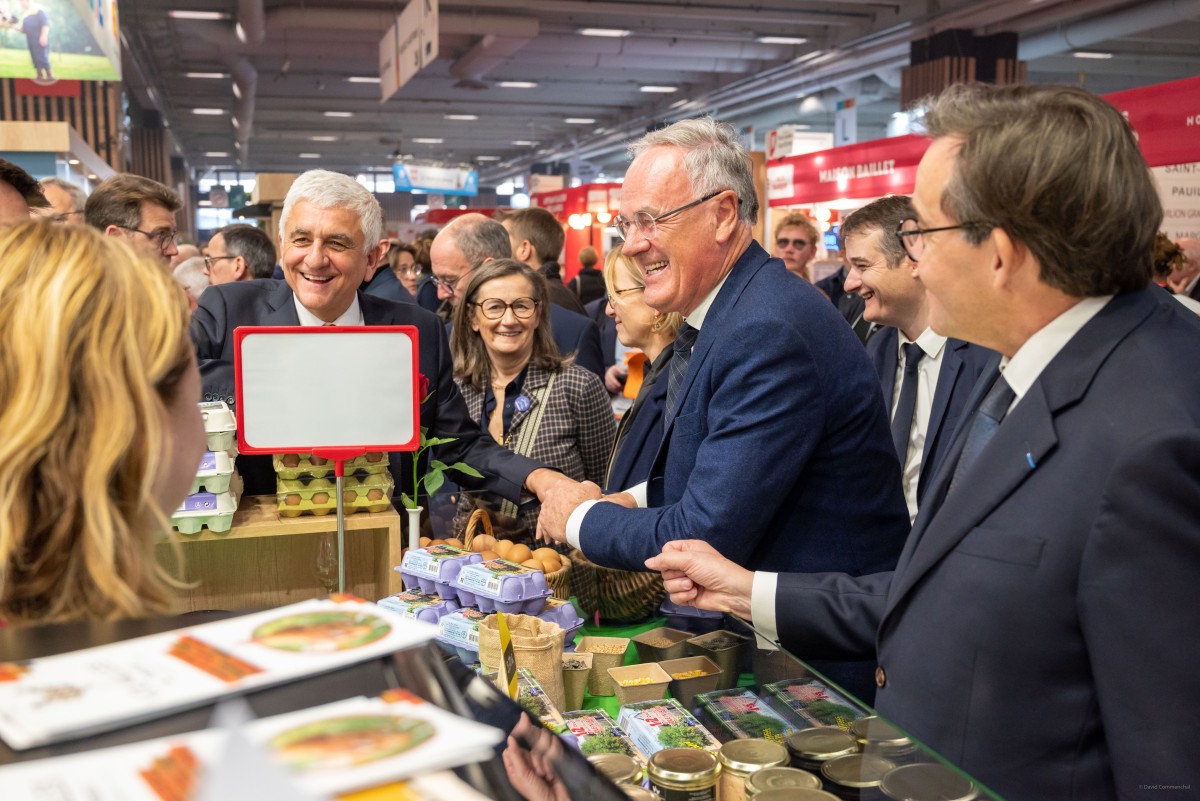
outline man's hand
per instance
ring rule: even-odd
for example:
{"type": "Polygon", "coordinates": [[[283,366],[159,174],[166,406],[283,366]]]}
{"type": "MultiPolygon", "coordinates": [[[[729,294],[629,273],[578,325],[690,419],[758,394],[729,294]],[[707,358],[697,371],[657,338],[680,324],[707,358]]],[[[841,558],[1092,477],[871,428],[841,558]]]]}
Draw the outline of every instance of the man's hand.
{"type": "Polygon", "coordinates": [[[524,712],[509,737],[502,758],[509,780],[522,796],[530,801],[569,801],[571,796],[558,776],[558,766],[562,758],[562,741],[547,731],[533,726],[524,712]]]}
{"type": "Polygon", "coordinates": [[[703,609],[732,613],[747,620],[751,620],[751,597],[754,574],[722,556],[708,542],[697,540],[668,541],[659,555],[645,561],[646,568],[662,572],[665,587],[674,603],[694,606],[703,609]]]}
{"type": "Polygon", "coordinates": [[[610,395],[617,395],[622,392],[628,373],[628,367],[623,363],[616,363],[609,367],[605,372],[604,381],[605,387],[610,395]]]}
{"type": "Polygon", "coordinates": [[[540,502],[544,502],[551,488],[561,481],[572,481],[561,473],[548,468],[539,468],[532,471],[525,480],[525,487],[531,492],[537,496],[540,502]]]}
{"type": "Polygon", "coordinates": [[[599,500],[603,497],[599,486],[591,482],[578,483],[565,479],[552,487],[546,498],[542,499],[542,504],[538,520],[538,537],[549,542],[566,543],[566,524],[571,514],[579,505],[588,500],[599,500]]]}

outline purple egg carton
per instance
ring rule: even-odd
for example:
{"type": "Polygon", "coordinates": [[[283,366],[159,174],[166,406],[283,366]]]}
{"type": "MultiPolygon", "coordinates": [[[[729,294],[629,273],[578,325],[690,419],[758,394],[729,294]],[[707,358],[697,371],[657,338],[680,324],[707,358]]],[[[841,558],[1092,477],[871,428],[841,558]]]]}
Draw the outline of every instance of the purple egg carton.
{"type": "Polygon", "coordinates": [[[660,606],[659,611],[667,620],[667,625],[672,628],[697,634],[704,634],[720,629],[725,613],[699,609],[695,607],[675,604],[666,598],[660,606]]]}
{"type": "Polygon", "coordinates": [[[416,549],[410,549],[405,555],[401,566],[395,568],[402,576],[405,589],[419,588],[425,594],[435,594],[446,599],[457,599],[460,606],[473,605],[462,602],[457,596],[454,581],[464,565],[480,562],[483,557],[478,553],[442,544],[416,549]]]}
{"type": "Polygon", "coordinates": [[[477,606],[484,614],[498,611],[508,614],[518,614],[539,615],[546,606],[546,600],[554,593],[546,584],[544,572],[499,558],[486,561],[476,561],[462,566],[453,582],[461,606],[477,606]]]}
{"type": "Polygon", "coordinates": [[[428,594],[417,588],[412,588],[377,601],[377,605],[395,612],[405,617],[433,624],[437,624],[441,618],[459,610],[459,605],[455,599],[444,599],[435,594],[428,594]]]}
{"type": "Polygon", "coordinates": [[[551,597],[547,599],[545,609],[537,617],[543,620],[557,624],[564,630],[564,650],[573,651],[575,646],[574,637],[576,631],[583,625],[584,621],[580,616],[572,603],[551,597]]]}
{"type": "Polygon", "coordinates": [[[458,656],[464,663],[469,664],[479,661],[479,623],[488,616],[476,608],[462,608],[438,620],[439,632],[436,639],[444,649],[458,656]]]}

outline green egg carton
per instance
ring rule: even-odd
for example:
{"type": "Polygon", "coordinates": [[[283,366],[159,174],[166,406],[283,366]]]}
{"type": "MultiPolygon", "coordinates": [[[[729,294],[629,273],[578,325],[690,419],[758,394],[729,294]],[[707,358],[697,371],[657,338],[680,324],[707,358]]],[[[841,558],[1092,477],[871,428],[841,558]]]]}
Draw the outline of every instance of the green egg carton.
{"type": "Polygon", "coordinates": [[[199,492],[188,496],[172,516],[171,524],[179,533],[188,536],[197,536],[205,527],[215,534],[225,534],[231,529],[240,494],[231,490],[219,493],[199,492]]]}
{"type": "MultiPolygon", "coordinates": [[[[297,517],[304,514],[323,515],[336,511],[336,478],[325,479],[277,479],[277,501],[278,513],[283,517],[297,517]]],[[[346,476],[343,481],[344,510],[348,513],[361,511],[380,512],[390,507],[395,483],[391,474],[386,472],[380,473],[370,473],[359,476],[346,476]]]]}
{"type": "Polygon", "coordinates": [[[236,454],[236,420],[234,415],[227,404],[221,401],[199,403],[199,407],[205,428],[206,438],[206,450],[210,452],[224,452],[236,454]]]}
{"type": "MultiPolygon", "coordinates": [[[[275,454],[272,458],[277,478],[284,480],[295,480],[325,478],[334,479],[334,461],[309,454],[275,454]]],[[[347,476],[359,473],[382,474],[387,472],[389,463],[387,453],[374,452],[365,454],[345,462],[344,471],[347,476]]]]}
{"type": "Polygon", "coordinates": [[[231,481],[236,473],[233,458],[224,451],[204,453],[190,492],[191,495],[203,491],[215,493],[221,493],[229,490],[231,481]]]}

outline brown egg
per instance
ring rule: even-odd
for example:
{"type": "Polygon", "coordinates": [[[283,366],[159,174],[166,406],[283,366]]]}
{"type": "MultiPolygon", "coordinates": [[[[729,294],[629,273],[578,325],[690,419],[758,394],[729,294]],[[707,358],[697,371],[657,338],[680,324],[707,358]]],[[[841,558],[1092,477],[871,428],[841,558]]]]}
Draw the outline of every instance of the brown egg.
{"type": "Polygon", "coordinates": [[[383,490],[378,488],[373,488],[368,491],[367,496],[368,500],[382,500],[384,496],[383,490]]]}
{"type": "Polygon", "coordinates": [[[490,550],[486,550],[481,552],[481,556],[483,560],[488,561],[499,558],[495,551],[490,550]]]}
{"type": "Polygon", "coordinates": [[[430,537],[421,536],[419,539],[419,544],[421,548],[428,546],[432,541],[430,537]]]}
{"type": "Polygon", "coordinates": [[[364,454],[364,457],[367,462],[375,463],[380,462],[384,457],[384,453],[373,452],[371,453],[364,454]]]}
{"type": "Polygon", "coordinates": [[[310,456],[309,460],[312,465],[318,466],[322,466],[326,464],[328,460],[324,458],[315,456],[310,456]]]}
{"type": "Polygon", "coordinates": [[[285,497],[285,504],[290,505],[300,505],[302,498],[297,494],[290,494],[285,497]]]}
{"type": "Polygon", "coordinates": [[[311,498],[312,503],[317,504],[324,504],[330,502],[330,495],[326,492],[317,492],[312,495],[311,498]]]}
{"type": "Polygon", "coordinates": [[[495,544],[494,550],[500,557],[505,558],[512,548],[514,544],[510,541],[506,540],[498,540],[495,544]]]}
{"type": "Polygon", "coordinates": [[[541,562],[542,568],[545,573],[554,573],[558,571],[562,568],[562,562],[557,560],[553,561],[546,560],[541,562]]]}
{"type": "Polygon", "coordinates": [[[281,458],[281,463],[286,467],[293,468],[298,466],[300,462],[300,456],[297,454],[284,454],[281,458]]]}
{"type": "Polygon", "coordinates": [[[532,552],[527,545],[520,544],[514,544],[509,550],[505,558],[512,562],[522,563],[532,558],[532,552]]]}
{"type": "Polygon", "coordinates": [[[496,542],[495,537],[484,534],[482,535],[476,535],[472,540],[472,550],[479,551],[494,549],[496,542]]]}
{"type": "Polygon", "coordinates": [[[542,561],[548,561],[553,563],[557,563],[559,556],[558,552],[549,547],[540,547],[533,551],[532,556],[542,561]]]}
{"type": "Polygon", "coordinates": [[[352,490],[343,490],[343,499],[344,503],[348,504],[353,503],[356,499],[356,493],[352,490]]]}
{"type": "Polygon", "coordinates": [[[539,571],[543,570],[542,564],[537,560],[530,558],[530,559],[523,561],[520,563],[522,566],[531,568],[539,571]]]}
{"type": "Polygon", "coordinates": [[[458,548],[462,548],[463,546],[462,540],[456,537],[446,539],[446,544],[458,548]]]}

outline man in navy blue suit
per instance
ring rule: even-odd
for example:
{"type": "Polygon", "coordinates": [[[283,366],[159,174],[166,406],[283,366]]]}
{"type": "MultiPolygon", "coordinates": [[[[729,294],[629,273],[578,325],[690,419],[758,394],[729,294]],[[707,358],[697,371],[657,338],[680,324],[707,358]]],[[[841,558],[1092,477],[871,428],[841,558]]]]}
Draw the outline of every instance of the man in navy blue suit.
{"type": "MultiPolygon", "coordinates": [[[[501,258],[512,258],[512,248],[508,231],[498,222],[478,213],[470,213],[455,218],[436,235],[431,248],[432,281],[437,287],[438,297],[454,306],[459,302],[458,288],[466,276],[482,263],[501,258]]],[[[603,380],[605,371],[601,350],[599,328],[586,317],[552,303],[549,309],[551,327],[555,343],[562,355],[574,355],[576,364],[593,372],[603,380]]]]}
{"type": "Polygon", "coordinates": [[[1004,797],[1042,801],[1161,798],[1164,790],[1194,788],[1198,777],[1194,736],[1200,725],[1200,606],[1195,603],[1200,546],[1200,319],[1150,283],[1153,242],[1163,216],[1160,201],[1132,130],[1116,108],[1074,86],[955,86],[935,100],[922,119],[934,140],[917,170],[913,217],[898,230],[931,299],[932,328],[999,351],[1001,366],[982,377],[943,466],[933,478],[895,571],[875,575],[751,573],[715,554],[705,542],[673,543],[647,566],[662,570],[674,601],[741,613],[803,656],[852,658],[878,654],[876,709],[1004,797]]]}
{"type": "Polygon", "coordinates": [[[1000,360],[996,352],[936,333],[929,325],[929,299],[916,271],[917,263],[908,258],[895,232],[902,221],[915,215],[908,196],[892,195],[873,202],[849,215],[842,223],[841,236],[848,271],[845,280],[846,293],[857,292],[864,302],[864,319],[882,327],[867,343],[867,352],[878,373],[891,416],[893,441],[901,463],[905,498],[911,520],[916,517],[919,501],[930,477],[944,459],[963,408],[980,374],[1000,360]]]}
{"type": "MultiPolygon", "coordinates": [[[[235,401],[234,332],[239,326],[410,325],[418,329],[420,371],[430,382],[431,391],[421,404],[420,420],[436,436],[452,440],[435,448],[434,457],[448,463],[463,461],[485,474],[482,482],[458,475],[462,483],[493,491],[517,503],[523,486],[540,495],[562,475],[497,445],[472,419],[452,377],[453,370],[445,330],[440,318],[412,303],[394,303],[360,290],[378,269],[388,270],[383,259],[390,243],[383,235],[382,210],[373,195],[348,176],[317,169],[300,176],[289,189],[280,221],[280,258],[286,281],[268,280],[232,283],[208,288],[192,316],[190,331],[201,371],[204,400],[235,401]]],[[[237,460],[247,494],[267,494],[275,492],[275,478],[269,456],[242,456],[237,460]]],[[[408,454],[392,454],[391,467],[396,480],[396,493],[412,493],[408,454]]],[[[314,414],[370,414],[370,409],[354,409],[351,402],[338,409],[313,409],[314,414]]],[[[336,365],[314,365],[314,382],[323,374],[336,375],[336,365]]]]}
{"type": "Polygon", "coordinates": [[[616,226],[624,239],[624,251],[645,274],[644,302],[659,311],[684,314],[669,375],[663,439],[646,484],[602,499],[597,486],[564,482],[552,491],[538,527],[544,535],[573,544],[597,564],[636,570],[670,540],[699,536],[742,565],[799,570],[837,570],[859,575],[892,568],[903,544],[908,522],[901,490],[899,468],[876,375],[855,335],[824,296],[752,241],[752,226],[759,210],[748,158],[732,127],[707,119],[684,121],[647,135],[631,148],[636,155],[626,174],[616,226]]]}

